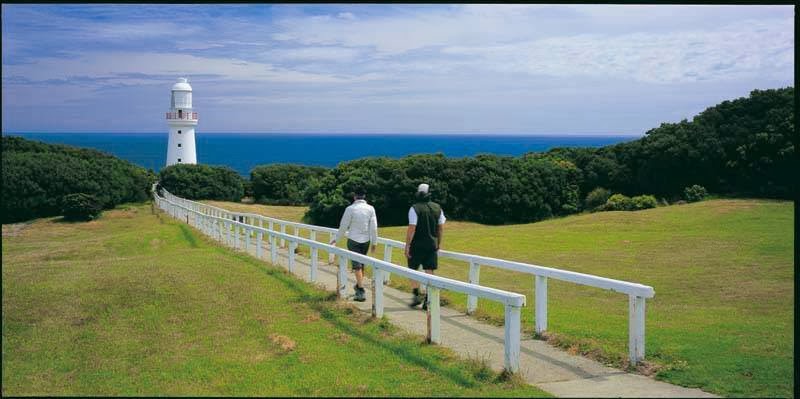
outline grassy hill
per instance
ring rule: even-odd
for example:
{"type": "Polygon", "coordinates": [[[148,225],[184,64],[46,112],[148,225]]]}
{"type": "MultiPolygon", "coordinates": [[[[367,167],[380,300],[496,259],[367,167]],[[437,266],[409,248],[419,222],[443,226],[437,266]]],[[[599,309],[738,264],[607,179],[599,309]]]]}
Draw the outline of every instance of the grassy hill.
{"type": "MultiPolygon", "coordinates": [[[[444,248],[615,278],[654,286],[656,296],[647,302],[646,345],[648,363],[639,371],[656,374],[656,378],[729,396],[791,396],[793,392],[794,277],[793,262],[793,203],[785,201],[721,199],[635,212],[609,212],[586,214],[522,225],[490,226],[459,222],[447,222],[444,248]]],[[[627,296],[551,280],[549,288],[549,340],[566,348],[624,368],[627,354],[627,296]]],[[[485,267],[481,269],[482,284],[532,296],[533,277],[485,267]]],[[[299,221],[304,208],[218,203],[228,208],[253,211],[299,221]]],[[[463,262],[443,262],[440,274],[466,281],[468,268],[463,262]]],[[[502,323],[502,309],[491,302],[480,303],[478,316],[502,323]]],[[[380,235],[403,241],[405,227],[380,228],[380,235]]],[[[462,295],[445,295],[451,306],[464,310],[466,300],[462,295]]],[[[524,327],[532,333],[533,313],[530,302],[523,312],[524,327]]],[[[401,253],[395,251],[393,260],[402,262],[401,253]]],[[[401,278],[393,278],[393,285],[404,285],[401,278]]]]}
{"type": "Polygon", "coordinates": [[[363,317],[333,300],[331,295],[252,258],[221,248],[190,228],[162,215],[155,216],[148,205],[134,205],[106,212],[101,219],[87,223],[63,223],[57,218],[39,219],[27,224],[3,225],[2,268],[2,395],[103,395],[366,396],[545,396],[543,392],[513,380],[505,381],[477,361],[462,361],[444,348],[422,344],[422,338],[402,335],[386,322],[363,317]]]}

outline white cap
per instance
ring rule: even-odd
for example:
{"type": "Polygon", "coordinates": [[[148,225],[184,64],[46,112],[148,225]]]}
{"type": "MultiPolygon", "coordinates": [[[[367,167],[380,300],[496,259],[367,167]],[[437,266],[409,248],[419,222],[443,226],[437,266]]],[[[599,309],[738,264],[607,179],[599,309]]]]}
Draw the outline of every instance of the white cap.
{"type": "Polygon", "coordinates": [[[178,78],[178,79],[177,83],[173,84],[172,91],[192,91],[192,88],[188,82],[188,79],[184,78],[178,78]]]}
{"type": "Polygon", "coordinates": [[[429,185],[424,183],[423,183],[418,186],[418,192],[423,193],[428,193],[429,191],[429,185]]]}

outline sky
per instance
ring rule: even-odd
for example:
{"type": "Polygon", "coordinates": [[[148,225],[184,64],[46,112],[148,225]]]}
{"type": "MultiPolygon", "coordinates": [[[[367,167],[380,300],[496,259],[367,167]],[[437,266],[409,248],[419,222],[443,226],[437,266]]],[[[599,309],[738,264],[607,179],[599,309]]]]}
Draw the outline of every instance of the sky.
{"type": "Polygon", "coordinates": [[[748,95],[754,89],[783,88],[794,83],[794,6],[626,5],[400,5],[249,4],[229,5],[110,5],[2,4],[2,132],[167,132],[164,114],[168,111],[171,87],[178,77],[187,77],[193,88],[193,106],[199,114],[198,132],[368,133],[457,133],[641,135],[665,122],[678,122],[720,102],[748,95]]]}

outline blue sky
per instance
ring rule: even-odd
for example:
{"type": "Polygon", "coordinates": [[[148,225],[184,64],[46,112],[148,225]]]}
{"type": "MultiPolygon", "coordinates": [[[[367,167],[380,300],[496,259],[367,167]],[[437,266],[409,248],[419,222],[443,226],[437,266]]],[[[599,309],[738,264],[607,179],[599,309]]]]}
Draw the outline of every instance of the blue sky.
{"type": "Polygon", "coordinates": [[[664,122],[677,122],[723,100],[746,96],[753,89],[779,88],[794,84],[794,6],[488,5],[129,5],[2,5],[2,128],[3,132],[167,132],[164,115],[169,105],[169,89],[178,76],[187,76],[194,89],[194,105],[200,116],[197,132],[246,132],[625,134],[637,135],[664,122]]]}

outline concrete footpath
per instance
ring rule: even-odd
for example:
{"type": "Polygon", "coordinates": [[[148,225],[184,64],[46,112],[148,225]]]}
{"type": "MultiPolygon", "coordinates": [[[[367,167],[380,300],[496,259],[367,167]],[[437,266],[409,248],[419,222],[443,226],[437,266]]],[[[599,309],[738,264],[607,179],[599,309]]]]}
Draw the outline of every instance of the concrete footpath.
{"type": "MultiPolygon", "coordinates": [[[[587,358],[571,354],[523,334],[521,342],[520,365],[520,375],[529,383],[558,397],[718,397],[701,390],[682,387],[658,381],[646,376],[627,373],[621,370],[608,367],[587,358]]],[[[504,362],[504,331],[502,327],[493,326],[443,306],[441,310],[441,344],[453,350],[464,358],[486,359],[494,370],[502,371],[504,362]]],[[[392,324],[410,333],[425,336],[427,331],[426,312],[408,307],[412,294],[384,286],[384,314],[392,324]]],[[[318,284],[331,291],[336,291],[337,264],[328,264],[327,259],[318,261],[318,284]]],[[[352,302],[354,279],[352,272],[348,272],[348,301],[364,312],[371,313],[372,301],[371,295],[372,279],[365,279],[367,302],[352,302]]],[[[297,255],[295,259],[294,274],[306,281],[310,281],[310,262],[308,258],[297,255]]],[[[278,265],[284,268],[288,268],[288,249],[279,248],[278,265]]],[[[269,243],[264,240],[263,258],[269,263],[269,243]]],[[[255,257],[256,249],[252,244],[248,252],[255,257]]]]}

